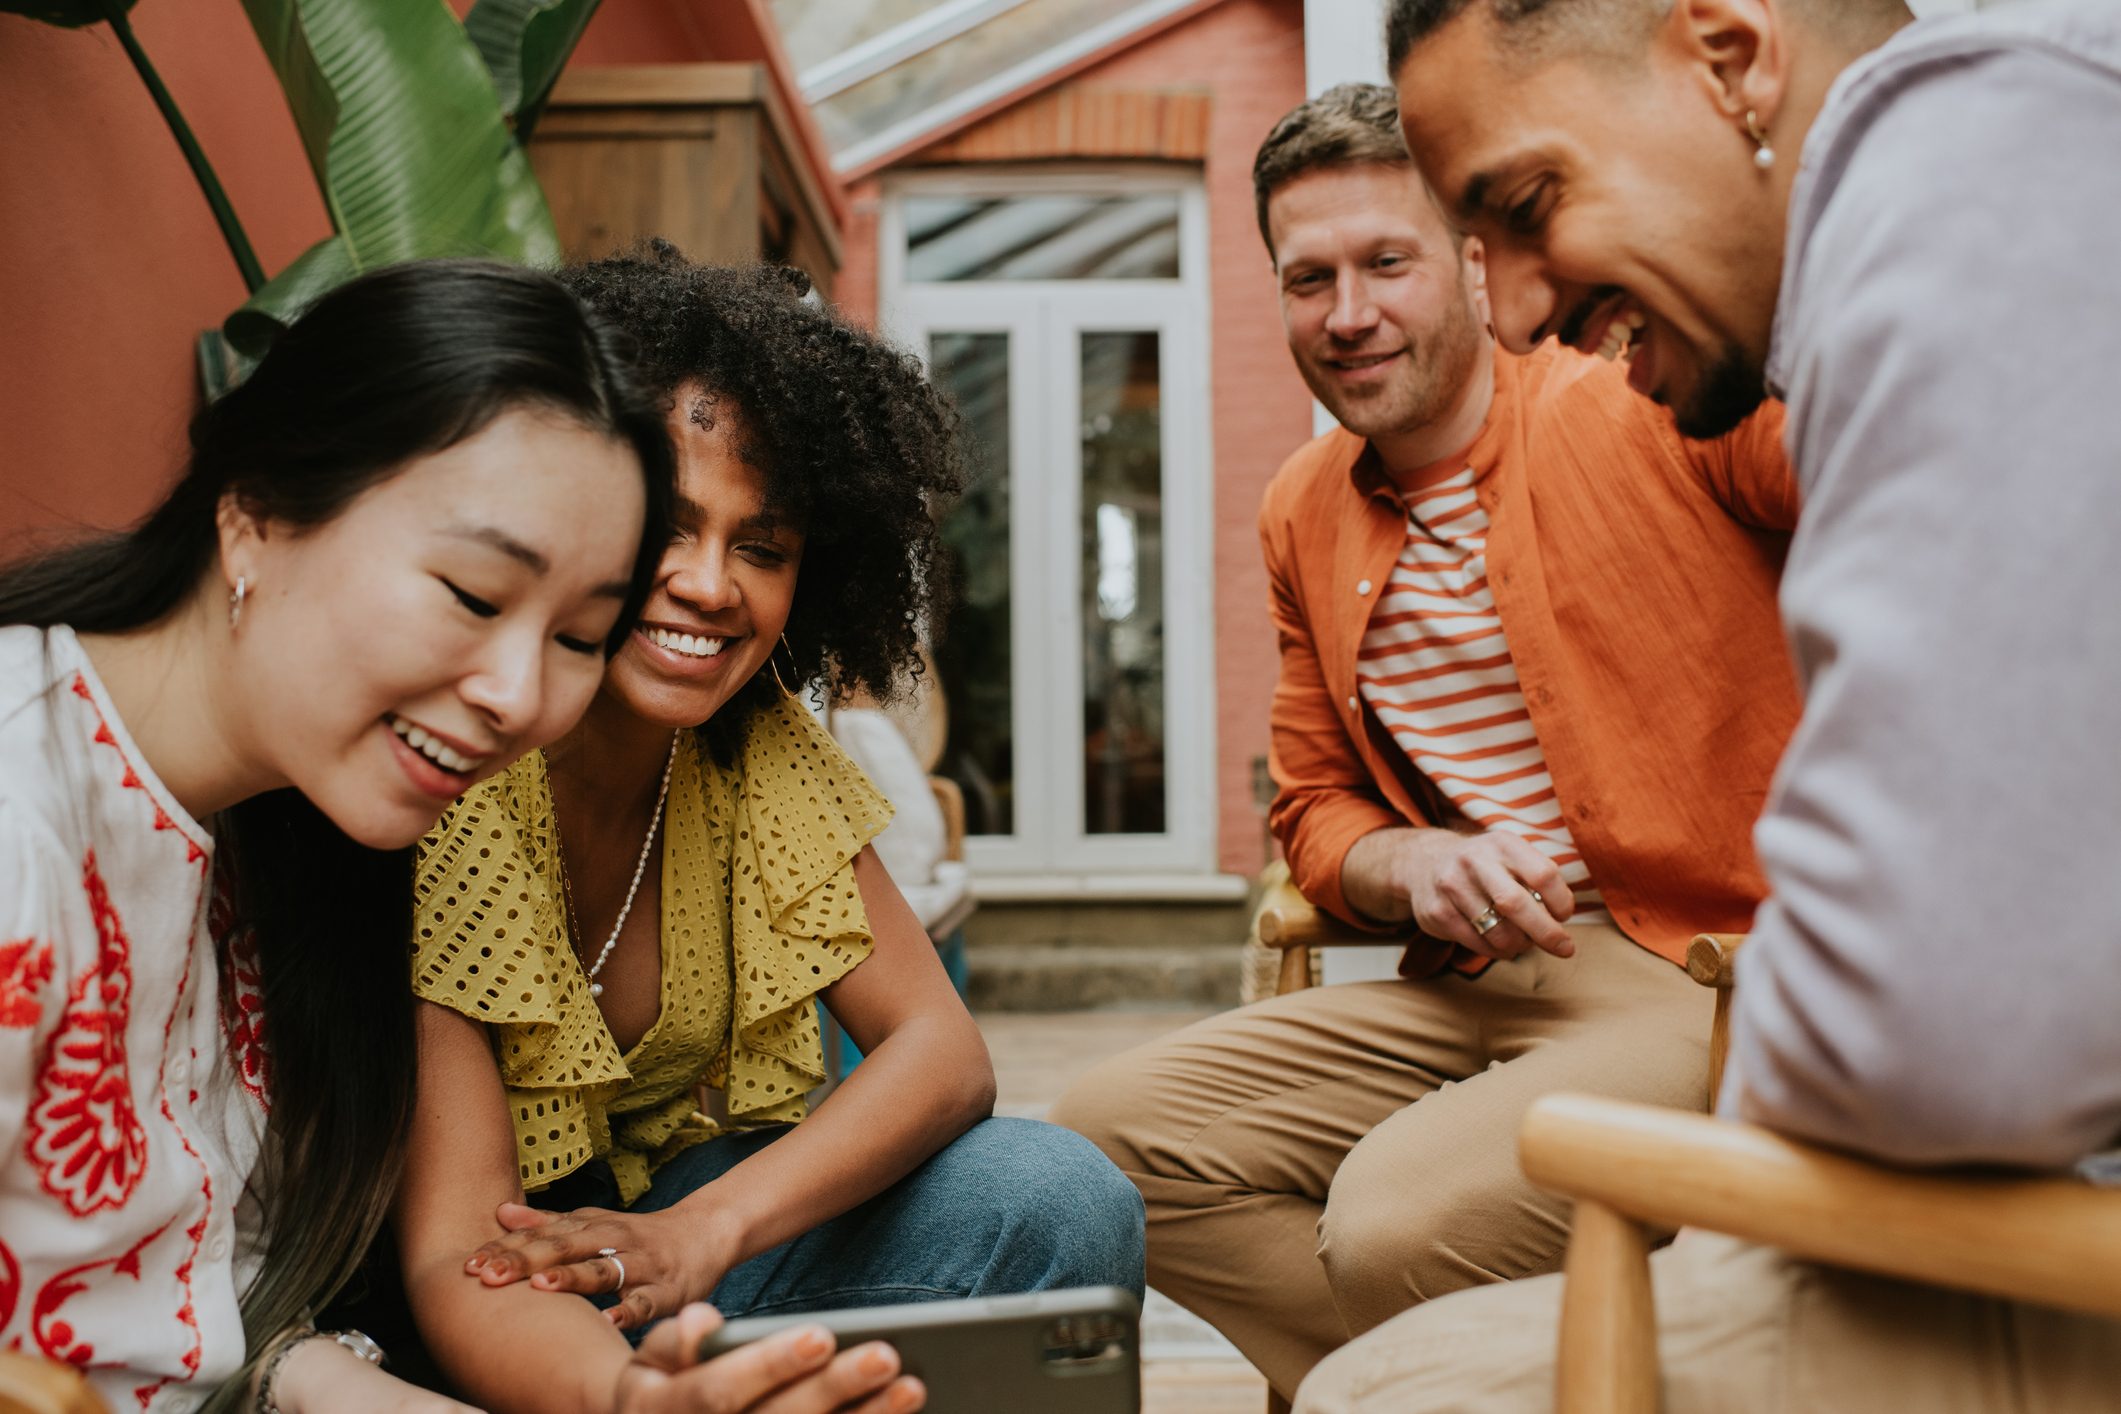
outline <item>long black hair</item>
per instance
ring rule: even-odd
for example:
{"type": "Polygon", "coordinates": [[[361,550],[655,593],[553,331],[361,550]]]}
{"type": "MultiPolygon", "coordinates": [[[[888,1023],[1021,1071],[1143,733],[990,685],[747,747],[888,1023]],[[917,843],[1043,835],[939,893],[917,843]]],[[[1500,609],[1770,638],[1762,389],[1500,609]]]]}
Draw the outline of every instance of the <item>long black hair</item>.
{"type": "MultiPolygon", "coordinates": [[[[636,382],[627,341],[548,275],[486,262],[435,260],[366,274],[327,295],[282,335],[248,380],[193,418],[187,472],[164,502],[134,529],[92,540],[0,570],[0,624],[67,625],[79,632],[118,633],[159,623],[207,588],[218,560],[217,511],[227,497],[258,518],[298,528],[320,526],[413,459],[449,448],[519,406],[551,409],[631,446],[642,468],[647,507],[624,611],[605,648],[617,651],[647,595],[670,532],[674,462],[660,403],[636,382]]],[[[233,876],[238,927],[252,937],[263,982],[263,1024],[271,1074],[265,1266],[242,1300],[253,1360],[273,1337],[324,1303],[345,1281],[380,1228],[399,1175],[416,1081],[414,1014],[406,957],[412,935],[412,851],[362,848],[297,791],[283,788],[240,802],[216,821],[217,849],[233,876]]],[[[246,1394],[248,1371],[219,1390],[214,1405],[235,1407],[246,1394]]]]}

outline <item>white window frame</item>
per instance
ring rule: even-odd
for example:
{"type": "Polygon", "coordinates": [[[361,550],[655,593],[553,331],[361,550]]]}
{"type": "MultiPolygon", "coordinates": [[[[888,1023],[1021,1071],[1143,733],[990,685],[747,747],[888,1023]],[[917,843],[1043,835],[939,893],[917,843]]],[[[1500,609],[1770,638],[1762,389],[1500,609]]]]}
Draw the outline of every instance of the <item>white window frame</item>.
{"type": "Polygon", "coordinates": [[[968,839],[967,861],[989,897],[1098,892],[1186,893],[1216,871],[1216,830],[1212,436],[1209,365],[1208,208],[1199,170],[1188,166],[1130,164],[1129,168],[995,168],[899,173],[887,178],[879,224],[879,320],[889,336],[925,357],[932,333],[1006,332],[1010,337],[1012,696],[1015,785],[1014,835],[968,839]],[[1158,835],[1087,835],[1083,799],[1079,334],[1109,331],[1155,331],[1161,354],[1166,831],[1158,835]],[[1167,192],[1179,198],[1181,276],[1178,280],[910,282],[906,277],[905,199],[922,196],[985,198],[1069,194],[1111,196],[1167,192]]]}

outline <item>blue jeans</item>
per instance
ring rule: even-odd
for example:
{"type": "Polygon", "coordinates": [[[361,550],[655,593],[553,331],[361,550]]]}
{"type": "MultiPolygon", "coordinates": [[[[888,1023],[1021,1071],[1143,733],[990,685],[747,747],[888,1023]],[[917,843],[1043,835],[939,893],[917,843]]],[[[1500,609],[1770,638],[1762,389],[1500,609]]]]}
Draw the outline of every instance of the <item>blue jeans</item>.
{"type": "MultiPolygon", "coordinates": [[[[1066,1129],[1036,1121],[996,1118],[983,1121],[889,1189],[833,1219],[730,1270],[708,1298],[728,1318],[1104,1285],[1144,1292],[1145,1214],[1138,1191],[1092,1144],[1066,1129]]],[[[651,1188],[630,1207],[637,1212],[667,1209],[790,1131],[788,1126],[770,1126],[718,1138],[685,1150],[657,1169],[651,1188]]],[[[529,1197],[533,1205],[549,1210],[621,1206],[608,1167],[598,1162],[529,1197]]]]}

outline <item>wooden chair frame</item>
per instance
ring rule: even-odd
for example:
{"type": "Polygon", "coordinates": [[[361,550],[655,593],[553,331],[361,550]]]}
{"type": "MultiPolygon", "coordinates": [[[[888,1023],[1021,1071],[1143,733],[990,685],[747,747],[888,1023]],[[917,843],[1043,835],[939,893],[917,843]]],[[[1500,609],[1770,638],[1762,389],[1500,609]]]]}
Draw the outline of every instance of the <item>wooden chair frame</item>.
{"type": "Polygon", "coordinates": [[[1281,953],[1277,996],[1312,986],[1313,950],[1320,947],[1389,945],[1410,941],[1415,935],[1412,929],[1380,934],[1357,929],[1328,914],[1306,899],[1291,882],[1284,879],[1269,886],[1263,895],[1254,920],[1255,935],[1262,944],[1281,953]]]}
{"type": "MultiPolygon", "coordinates": [[[[1568,1255],[1557,1358],[1556,1407],[1560,1414],[1655,1414],[1661,1395],[1649,1260],[1651,1230],[1697,1226],[1779,1249],[1806,1260],[1906,1280],[2121,1319],[2121,1193],[2065,1179],[1894,1169],[1778,1136],[1757,1126],[1586,1095],[1553,1095],[1534,1104],[1519,1135],[1523,1167],[1533,1182],[1577,1200],[1568,1255]]],[[[1719,990],[1710,1060],[1718,1085],[1726,1049],[1736,936],[1702,935],[1689,950],[1689,975],[1719,990]]]]}

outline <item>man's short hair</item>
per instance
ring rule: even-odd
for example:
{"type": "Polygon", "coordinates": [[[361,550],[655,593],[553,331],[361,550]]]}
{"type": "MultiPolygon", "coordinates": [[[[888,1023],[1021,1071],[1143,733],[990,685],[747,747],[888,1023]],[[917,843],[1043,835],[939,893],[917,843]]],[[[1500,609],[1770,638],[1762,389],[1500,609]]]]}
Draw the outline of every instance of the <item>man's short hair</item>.
{"type": "Polygon", "coordinates": [[[1389,0],[1386,22],[1387,72],[1396,77],[1411,49],[1469,9],[1482,5],[1511,44],[1531,51],[1549,39],[1565,35],[1576,49],[1588,42],[1604,52],[1619,49],[1618,39],[1645,35],[1652,21],[1670,9],[1670,0],[1389,0]]]}
{"type": "Polygon", "coordinates": [[[1271,255],[1274,247],[1267,216],[1272,195],[1291,182],[1312,171],[1364,165],[1380,165],[1404,169],[1418,182],[1401,129],[1397,95],[1392,88],[1378,84],[1342,83],[1296,107],[1276,124],[1256,153],[1253,175],[1258,226],[1271,255]]]}
{"type": "MultiPolygon", "coordinates": [[[[1535,58],[1549,57],[1559,39],[1571,53],[1629,54],[1671,10],[1672,0],[1388,0],[1386,23],[1387,72],[1396,78],[1411,50],[1467,10],[1482,5],[1512,47],[1535,58]]],[[[1836,41],[1867,48],[1878,44],[1909,17],[1904,0],[1788,0],[1788,8],[1799,12],[1809,27],[1836,41]]]]}

